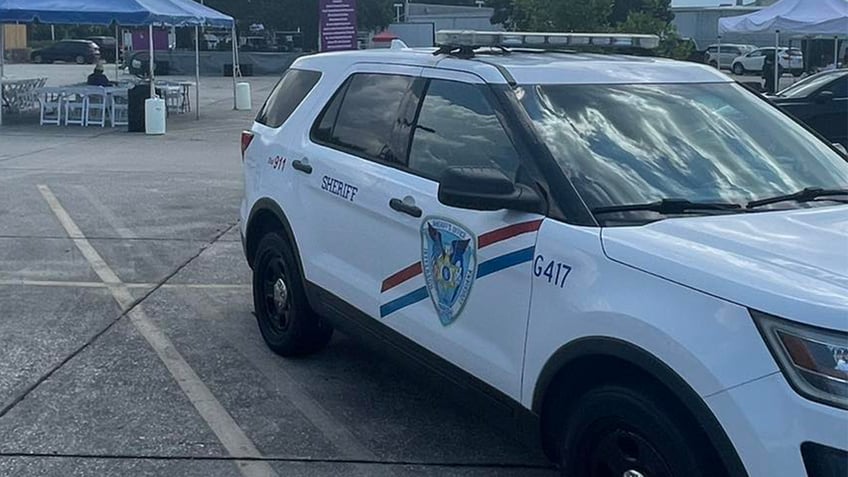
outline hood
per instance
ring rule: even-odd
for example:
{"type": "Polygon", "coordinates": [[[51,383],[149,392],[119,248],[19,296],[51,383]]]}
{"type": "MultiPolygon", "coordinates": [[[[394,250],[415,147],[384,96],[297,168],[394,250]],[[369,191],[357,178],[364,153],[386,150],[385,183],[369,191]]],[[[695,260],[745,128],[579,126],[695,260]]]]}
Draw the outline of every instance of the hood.
{"type": "Polygon", "coordinates": [[[848,330],[848,205],[746,214],[669,219],[638,227],[605,228],[601,233],[605,252],[610,259],[732,302],[791,320],[838,330],[848,330]]]}

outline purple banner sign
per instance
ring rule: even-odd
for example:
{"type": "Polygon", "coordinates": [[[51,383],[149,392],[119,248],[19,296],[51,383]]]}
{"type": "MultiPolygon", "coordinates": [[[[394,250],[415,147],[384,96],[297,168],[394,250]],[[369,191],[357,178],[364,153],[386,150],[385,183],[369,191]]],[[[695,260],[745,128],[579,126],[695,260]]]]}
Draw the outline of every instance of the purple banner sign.
{"type": "Polygon", "coordinates": [[[321,51],[331,51],[350,50],[358,48],[357,37],[357,25],[356,0],[320,0],[320,33],[321,51]]]}

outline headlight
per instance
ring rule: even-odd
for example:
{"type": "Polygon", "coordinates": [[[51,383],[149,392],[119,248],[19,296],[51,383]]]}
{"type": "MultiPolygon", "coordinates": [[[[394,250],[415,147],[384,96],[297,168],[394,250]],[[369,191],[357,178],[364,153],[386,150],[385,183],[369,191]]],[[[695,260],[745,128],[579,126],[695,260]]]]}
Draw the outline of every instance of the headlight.
{"type": "Polygon", "coordinates": [[[797,392],[810,399],[843,408],[848,410],[848,333],[823,329],[791,322],[763,313],[751,310],[751,314],[787,380],[797,392]]]}

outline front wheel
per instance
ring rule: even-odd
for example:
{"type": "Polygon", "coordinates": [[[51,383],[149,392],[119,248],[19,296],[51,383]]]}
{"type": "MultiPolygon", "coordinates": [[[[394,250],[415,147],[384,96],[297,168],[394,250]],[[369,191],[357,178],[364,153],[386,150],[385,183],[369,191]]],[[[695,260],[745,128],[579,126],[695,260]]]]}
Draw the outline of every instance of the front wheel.
{"type": "Polygon", "coordinates": [[[332,335],[333,329],[311,310],[304,289],[302,278],[291,245],[276,233],[268,233],[259,243],[256,254],[253,277],[253,288],[254,306],[259,327],[264,340],[271,350],[282,356],[296,356],[309,354],[320,350],[328,343],[332,335]]]}
{"type": "Polygon", "coordinates": [[[81,65],[86,63],[86,59],[85,57],[80,55],[81,56],[76,56],[75,59],[76,64],[77,64],[81,65]]]}
{"type": "Polygon", "coordinates": [[[590,390],[577,400],[570,411],[560,438],[560,454],[562,475],[570,477],[640,477],[703,477],[717,475],[708,468],[713,464],[703,450],[709,446],[686,426],[687,419],[675,412],[676,407],[663,398],[661,394],[652,392],[643,385],[629,387],[609,383],[590,390]]]}
{"type": "Polygon", "coordinates": [[[42,56],[41,55],[37,55],[33,58],[33,62],[37,64],[42,64],[44,61],[42,56]]]}
{"type": "Polygon", "coordinates": [[[735,75],[740,75],[740,76],[745,74],[745,70],[744,66],[740,63],[736,63],[732,65],[732,70],[735,75]]]}

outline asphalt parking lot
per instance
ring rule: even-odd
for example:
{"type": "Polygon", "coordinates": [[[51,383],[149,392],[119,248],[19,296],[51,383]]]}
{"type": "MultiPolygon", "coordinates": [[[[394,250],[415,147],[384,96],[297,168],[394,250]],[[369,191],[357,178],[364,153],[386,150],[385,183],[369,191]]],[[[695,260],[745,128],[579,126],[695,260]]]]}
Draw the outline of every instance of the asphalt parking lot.
{"type": "MultiPolygon", "coordinates": [[[[526,446],[446,390],[445,385],[337,333],[326,352],[304,359],[283,359],[268,351],[253,318],[249,270],[243,258],[237,225],[241,186],[238,132],[249,126],[254,112],[233,112],[230,79],[205,78],[200,122],[188,115],[169,118],[167,136],[149,137],[106,128],[40,127],[31,118],[17,119],[0,128],[0,475],[175,475],[188,476],[271,475],[554,475],[539,449],[526,446]]],[[[90,67],[51,65],[10,68],[10,73],[47,74],[53,83],[86,75],[90,67]]],[[[249,78],[257,108],[277,79],[249,78]]]]}

